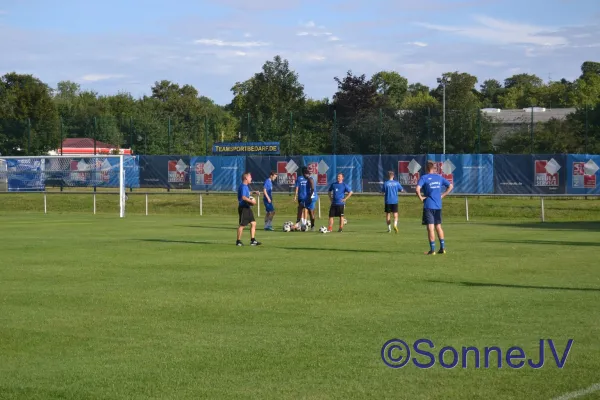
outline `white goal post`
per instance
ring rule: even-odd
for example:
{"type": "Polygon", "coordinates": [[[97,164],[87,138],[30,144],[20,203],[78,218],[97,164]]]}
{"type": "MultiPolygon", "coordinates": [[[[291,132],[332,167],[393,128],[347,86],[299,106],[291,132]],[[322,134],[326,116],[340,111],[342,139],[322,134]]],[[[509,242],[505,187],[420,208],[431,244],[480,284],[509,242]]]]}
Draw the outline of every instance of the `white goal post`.
{"type": "Polygon", "coordinates": [[[46,186],[53,184],[68,187],[119,187],[119,214],[121,219],[125,217],[125,178],[124,155],[107,155],[103,154],[79,156],[73,155],[53,156],[49,155],[33,156],[0,156],[0,191],[17,192],[46,192],[46,186]]]}

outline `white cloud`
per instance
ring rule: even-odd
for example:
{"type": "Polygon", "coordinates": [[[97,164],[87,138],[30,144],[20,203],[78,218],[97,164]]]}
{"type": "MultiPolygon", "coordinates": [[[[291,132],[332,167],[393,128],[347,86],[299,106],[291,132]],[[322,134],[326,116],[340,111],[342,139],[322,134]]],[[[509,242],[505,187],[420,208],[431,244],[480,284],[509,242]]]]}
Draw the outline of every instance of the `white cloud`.
{"type": "Polygon", "coordinates": [[[479,60],[475,61],[475,64],[485,66],[494,67],[498,67],[505,66],[506,64],[506,62],[502,61],[496,61],[482,60],[479,60]]]}
{"type": "Polygon", "coordinates": [[[320,55],[319,55],[313,54],[315,55],[310,55],[306,58],[309,60],[314,61],[322,61],[326,59],[324,56],[320,55]]]}
{"type": "Polygon", "coordinates": [[[268,46],[269,43],[253,41],[225,41],[217,39],[198,39],[193,43],[210,46],[227,47],[255,47],[268,46]]]}
{"type": "Polygon", "coordinates": [[[425,23],[417,23],[417,25],[430,29],[444,32],[448,32],[467,37],[491,43],[502,44],[530,44],[544,46],[556,46],[567,45],[569,42],[565,37],[557,35],[551,35],[557,31],[557,29],[519,23],[511,22],[485,16],[476,16],[474,19],[480,24],[472,26],[456,26],[440,25],[425,23]]]}
{"type": "Polygon", "coordinates": [[[124,78],[125,76],[126,75],[116,74],[89,74],[82,76],[80,79],[87,82],[95,82],[114,79],[124,78]]]}
{"type": "Polygon", "coordinates": [[[336,36],[332,36],[327,39],[330,41],[338,41],[341,39],[336,36]]]}
{"type": "Polygon", "coordinates": [[[416,41],[414,42],[410,42],[406,43],[408,44],[420,47],[427,47],[428,45],[427,43],[423,42],[416,41]]]}

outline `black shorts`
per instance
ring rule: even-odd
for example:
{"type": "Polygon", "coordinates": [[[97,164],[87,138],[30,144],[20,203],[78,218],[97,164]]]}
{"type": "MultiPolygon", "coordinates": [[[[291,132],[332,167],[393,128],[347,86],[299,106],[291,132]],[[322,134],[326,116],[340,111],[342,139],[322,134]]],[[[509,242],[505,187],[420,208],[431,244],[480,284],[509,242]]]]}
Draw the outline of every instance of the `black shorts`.
{"type": "Polygon", "coordinates": [[[252,209],[249,207],[243,207],[239,206],[238,208],[239,220],[239,225],[242,226],[246,226],[255,221],[254,215],[252,209]]]}
{"type": "Polygon", "coordinates": [[[432,224],[434,225],[438,225],[442,223],[442,210],[440,209],[425,209],[427,208],[423,209],[422,225],[428,225],[432,224]]]}
{"type": "Polygon", "coordinates": [[[397,203],[395,204],[385,204],[385,213],[397,213],[398,211],[398,205],[397,203]]]}
{"type": "Polygon", "coordinates": [[[331,205],[330,208],[329,212],[329,216],[330,218],[339,217],[343,217],[344,215],[344,210],[345,206],[343,205],[331,205]]]}

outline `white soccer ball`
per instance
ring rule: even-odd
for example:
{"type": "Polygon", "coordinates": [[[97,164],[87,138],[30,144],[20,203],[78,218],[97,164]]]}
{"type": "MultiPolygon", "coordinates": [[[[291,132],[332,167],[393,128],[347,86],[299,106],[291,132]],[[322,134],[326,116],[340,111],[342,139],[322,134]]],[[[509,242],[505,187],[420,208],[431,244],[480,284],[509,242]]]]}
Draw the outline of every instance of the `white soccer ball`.
{"type": "Polygon", "coordinates": [[[252,196],[247,197],[252,201],[253,201],[256,199],[252,196]]]}
{"type": "Polygon", "coordinates": [[[286,223],[283,226],[283,231],[286,232],[290,232],[291,230],[291,225],[290,225],[286,223]]]}
{"type": "Polygon", "coordinates": [[[327,227],[323,226],[321,226],[319,230],[320,233],[327,233],[328,231],[327,227]]]}
{"type": "Polygon", "coordinates": [[[343,220],[343,224],[345,225],[349,222],[348,221],[345,217],[343,220]]]}
{"type": "Polygon", "coordinates": [[[301,232],[302,230],[303,232],[307,230],[307,225],[303,224],[301,224],[300,228],[301,232]]]}
{"type": "Polygon", "coordinates": [[[311,228],[312,226],[311,222],[309,221],[307,221],[306,226],[307,228],[311,228]]]}

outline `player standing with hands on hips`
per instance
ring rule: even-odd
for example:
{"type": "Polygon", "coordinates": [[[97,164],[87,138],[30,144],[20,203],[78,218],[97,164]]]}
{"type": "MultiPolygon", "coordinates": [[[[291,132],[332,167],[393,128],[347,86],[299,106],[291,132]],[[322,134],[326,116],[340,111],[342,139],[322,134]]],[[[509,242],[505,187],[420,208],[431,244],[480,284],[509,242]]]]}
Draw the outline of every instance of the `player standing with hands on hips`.
{"type": "Polygon", "coordinates": [[[335,217],[339,217],[339,228],[338,232],[342,232],[344,223],[344,215],[345,203],[351,196],[353,192],[347,184],[343,182],[345,176],[341,173],[337,173],[337,182],[331,184],[328,191],[331,203],[329,214],[329,225],[328,229],[330,233],[333,228],[333,221],[335,217]]]}
{"type": "MultiPolygon", "coordinates": [[[[242,176],[242,183],[239,185],[237,193],[238,199],[238,204],[239,226],[237,230],[237,237],[236,246],[243,246],[241,239],[245,226],[250,225],[251,237],[250,245],[255,246],[262,244],[255,239],[256,223],[253,212],[251,207],[256,204],[256,200],[251,198],[251,193],[248,185],[251,183],[252,179],[250,172],[245,172],[242,176]]],[[[260,192],[254,192],[258,195],[260,192]]]]}
{"type": "Polygon", "coordinates": [[[264,195],[263,200],[265,207],[266,212],[264,222],[265,224],[264,229],[268,231],[273,231],[272,222],[275,214],[275,210],[272,199],[272,189],[273,187],[272,182],[276,180],[278,174],[274,171],[271,171],[268,179],[264,182],[263,193],[264,195]]]}
{"type": "Polygon", "coordinates": [[[387,174],[389,179],[383,184],[381,191],[385,197],[385,201],[384,210],[386,214],[386,220],[388,227],[388,233],[391,232],[391,214],[395,215],[394,216],[394,229],[396,233],[398,233],[398,229],[397,225],[398,221],[398,193],[405,191],[401,185],[398,181],[394,180],[394,172],[390,170],[387,174]]]}
{"type": "Polygon", "coordinates": [[[439,254],[446,254],[444,234],[442,227],[442,199],[453,190],[453,185],[441,175],[437,173],[437,167],[436,163],[428,160],[426,169],[428,174],[422,176],[417,184],[416,193],[419,198],[423,203],[423,211],[422,224],[427,226],[428,237],[430,245],[430,251],[425,255],[435,255],[435,233],[437,233],[440,243],[440,247],[439,254]],[[442,186],[446,186],[446,190],[442,192],[442,186]],[[420,191],[423,190],[423,195],[420,191]]]}

